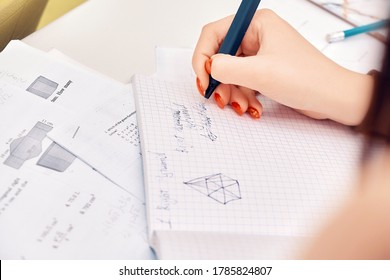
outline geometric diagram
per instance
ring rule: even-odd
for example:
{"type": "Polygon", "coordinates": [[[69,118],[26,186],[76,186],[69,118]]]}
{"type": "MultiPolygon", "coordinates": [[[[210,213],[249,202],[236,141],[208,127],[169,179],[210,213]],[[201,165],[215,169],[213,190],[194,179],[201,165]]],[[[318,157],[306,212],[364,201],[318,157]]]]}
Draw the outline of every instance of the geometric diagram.
{"type": "Polygon", "coordinates": [[[46,78],[42,76],[39,76],[26,90],[36,95],[46,99],[48,98],[54,93],[58,86],[58,83],[57,83],[46,78]]]}
{"type": "Polygon", "coordinates": [[[73,162],[76,158],[74,155],[54,142],[53,142],[42,155],[39,160],[38,159],[37,165],[50,169],[61,172],[64,172],[73,162]]]}
{"type": "Polygon", "coordinates": [[[14,168],[18,169],[22,166],[25,161],[38,156],[42,150],[42,141],[46,136],[48,132],[52,130],[52,127],[41,122],[37,122],[35,126],[28,132],[26,136],[13,140],[10,145],[10,154],[8,158],[4,162],[4,164],[14,168]]]}
{"type": "Polygon", "coordinates": [[[238,181],[222,174],[220,173],[211,175],[197,178],[183,183],[194,189],[199,192],[209,197],[222,204],[226,204],[232,201],[242,199],[241,195],[240,186],[238,181]]]}

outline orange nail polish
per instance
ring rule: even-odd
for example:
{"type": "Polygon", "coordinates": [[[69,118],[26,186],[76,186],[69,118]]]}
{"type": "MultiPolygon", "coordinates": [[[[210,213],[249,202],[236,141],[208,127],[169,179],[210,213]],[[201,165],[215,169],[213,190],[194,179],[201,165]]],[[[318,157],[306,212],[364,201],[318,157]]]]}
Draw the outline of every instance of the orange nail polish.
{"type": "Polygon", "coordinates": [[[221,97],[219,93],[214,93],[214,98],[219,108],[224,109],[224,105],[225,106],[221,97]]]}
{"type": "Polygon", "coordinates": [[[252,118],[259,119],[260,117],[260,115],[258,111],[254,108],[253,107],[249,107],[247,111],[248,111],[248,112],[252,118]]]}
{"type": "Polygon", "coordinates": [[[199,92],[202,96],[204,96],[205,93],[200,81],[200,80],[197,76],[196,81],[197,88],[199,92]]]}
{"type": "Polygon", "coordinates": [[[241,116],[243,113],[243,112],[240,106],[237,102],[232,102],[231,105],[234,110],[237,114],[241,116]]]}
{"type": "Polygon", "coordinates": [[[206,71],[210,76],[211,72],[212,60],[211,58],[207,60],[205,64],[205,69],[206,71]]]}

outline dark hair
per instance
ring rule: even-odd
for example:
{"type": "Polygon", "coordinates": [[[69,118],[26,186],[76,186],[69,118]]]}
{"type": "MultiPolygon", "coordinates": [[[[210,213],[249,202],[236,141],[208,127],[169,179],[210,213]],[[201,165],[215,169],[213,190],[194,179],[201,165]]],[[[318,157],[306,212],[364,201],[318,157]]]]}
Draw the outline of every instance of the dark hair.
{"type": "Polygon", "coordinates": [[[382,71],[374,74],[376,82],[370,107],[365,118],[362,123],[359,127],[359,130],[368,135],[370,139],[376,139],[380,138],[385,140],[388,144],[390,141],[390,38],[388,38],[386,45],[386,50],[383,64],[382,71]]]}

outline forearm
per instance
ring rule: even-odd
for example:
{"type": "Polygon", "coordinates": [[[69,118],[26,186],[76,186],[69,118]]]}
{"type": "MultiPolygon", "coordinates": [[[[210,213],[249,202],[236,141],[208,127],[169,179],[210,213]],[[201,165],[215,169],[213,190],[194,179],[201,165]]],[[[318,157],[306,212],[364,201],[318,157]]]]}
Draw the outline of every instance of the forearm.
{"type": "Polygon", "coordinates": [[[345,69],[341,69],[338,74],[336,79],[324,88],[329,91],[322,96],[328,96],[330,105],[324,108],[324,113],[331,119],[344,124],[354,126],[359,125],[363,120],[369,108],[374,88],[374,76],[362,74],[345,69]]]}

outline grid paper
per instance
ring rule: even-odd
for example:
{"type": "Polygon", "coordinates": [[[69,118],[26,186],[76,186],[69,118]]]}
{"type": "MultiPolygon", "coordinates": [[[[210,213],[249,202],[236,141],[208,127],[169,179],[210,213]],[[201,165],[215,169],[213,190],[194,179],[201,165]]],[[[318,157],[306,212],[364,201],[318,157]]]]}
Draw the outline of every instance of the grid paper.
{"type": "Polygon", "coordinates": [[[346,127],[330,121],[313,120],[264,97],[260,97],[265,112],[260,121],[246,116],[238,117],[229,107],[221,111],[213,101],[208,101],[199,95],[194,83],[169,82],[150,77],[136,75],[133,79],[143,158],[150,237],[157,231],[209,232],[271,236],[297,237],[311,235],[325,219],[333,213],[350,192],[358,169],[362,139],[346,127]]]}

